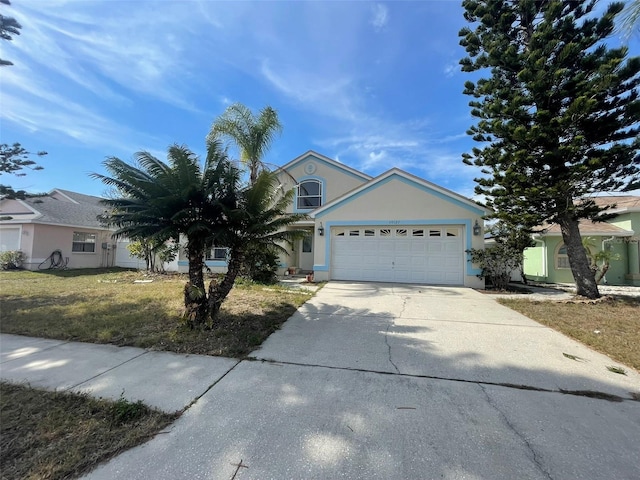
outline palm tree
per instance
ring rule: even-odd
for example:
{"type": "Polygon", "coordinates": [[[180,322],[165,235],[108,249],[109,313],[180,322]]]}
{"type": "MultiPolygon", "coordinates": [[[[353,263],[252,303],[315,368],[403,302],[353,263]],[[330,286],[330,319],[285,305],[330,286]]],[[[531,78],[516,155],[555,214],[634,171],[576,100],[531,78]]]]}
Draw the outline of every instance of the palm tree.
{"type": "Polygon", "coordinates": [[[264,168],[263,157],[270,147],[276,135],[282,132],[282,126],[279,121],[277,112],[271,107],[267,106],[260,111],[258,115],[253,114],[250,109],[238,102],[229,106],[222,115],[217,118],[213,123],[208,137],[208,141],[219,139],[224,139],[233,143],[237,146],[240,152],[240,160],[247,165],[250,175],[250,184],[255,184],[259,171],[264,168]]]}
{"type": "Polygon", "coordinates": [[[287,208],[292,201],[294,193],[293,189],[283,193],[276,175],[272,172],[262,171],[251,185],[242,191],[236,208],[224,211],[230,228],[220,233],[216,240],[217,243],[228,247],[230,252],[227,272],[220,283],[212,281],[208,291],[210,317],[215,321],[223,301],[229,293],[244,263],[245,255],[249,249],[263,249],[267,248],[286,253],[281,244],[301,238],[307,233],[303,230],[286,230],[292,223],[308,218],[303,214],[287,214],[287,208]]]}
{"type": "Polygon", "coordinates": [[[128,164],[116,157],[110,157],[103,164],[110,176],[95,173],[91,175],[117,191],[114,197],[103,201],[112,208],[107,221],[118,228],[114,236],[138,239],[144,238],[162,242],[172,239],[178,240],[181,235],[187,239],[186,250],[189,262],[189,278],[184,290],[185,313],[183,318],[191,328],[205,325],[209,317],[208,305],[203,274],[205,250],[213,238],[221,235],[221,231],[228,228],[226,214],[238,207],[240,188],[240,172],[229,160],[220,142],[209,142],[207,156],[202,169],[197,156],[184,146],[173,145],[168,150],[168,163],[164,163],[146,152],[139,152],[135,155],[139,168],[128,164]]]}

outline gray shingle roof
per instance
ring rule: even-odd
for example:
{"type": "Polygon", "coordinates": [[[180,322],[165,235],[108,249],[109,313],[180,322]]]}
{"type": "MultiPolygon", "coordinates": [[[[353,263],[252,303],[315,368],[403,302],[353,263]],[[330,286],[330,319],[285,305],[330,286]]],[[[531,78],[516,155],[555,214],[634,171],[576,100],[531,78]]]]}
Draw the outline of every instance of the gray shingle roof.
{"type": "Polygon", "coordinates": [[[77,193],[65,190],[57,189],[60,192],[79,203],[74,203],[70,201],[60,200],[50,195],[32,198],[28,198],[25,202],[34,209],[41,213],[41,217],[34,220],[39,223],[48,223],[97,228],[103,228],[97,218],[97,216],[104,213],[106,207],[100,204],[101,198],[77,193]]]}

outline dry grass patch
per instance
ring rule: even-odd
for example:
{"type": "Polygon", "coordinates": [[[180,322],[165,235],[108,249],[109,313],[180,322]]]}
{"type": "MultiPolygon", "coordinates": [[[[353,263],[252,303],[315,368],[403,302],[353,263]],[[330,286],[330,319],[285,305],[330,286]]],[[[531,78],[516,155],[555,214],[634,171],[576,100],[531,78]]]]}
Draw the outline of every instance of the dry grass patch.
{"type": "Polygon", "coordinates": [[[311,297],[310,293],[269,286],[238,284],[223,304],[219,321],[211,331],[192,331],[182,325],[180,320],[183,304],[183,289],[186,279],[183,275],[169,275],[146,277],[141,272],[116,269],[107,269],[34,272],[0,272],[0,301],[2,305],[1,332],[59,339],[132,346],[178,352],[241,357],[257,347],[307,300],[311,297]],[[134,283],[144,279],[153,279],[151,283],[134,283]]]}
{"type": "Polygon", "coordinates": [[[0,445],[2,453],[0,463],[3,479],[57,479],[76,478],[120,452],[146,441],[176,419],[178,414],[168,414],[151,409],[140,403],[133,403],[122,400],[115,402],[91,398],[84,395],[38,390],[23,386],[0,383],[0,445]]]}
{"type": "Polygon", "coordinates": [[[532,319],[572,337],[618,361],[634,368],[640,371],[640,297],[605,297],[600,301],[594,303],[582,302],[568,302],[534,301],[523,299],[498,299],[500,303],[521,313],[532,319]]]}

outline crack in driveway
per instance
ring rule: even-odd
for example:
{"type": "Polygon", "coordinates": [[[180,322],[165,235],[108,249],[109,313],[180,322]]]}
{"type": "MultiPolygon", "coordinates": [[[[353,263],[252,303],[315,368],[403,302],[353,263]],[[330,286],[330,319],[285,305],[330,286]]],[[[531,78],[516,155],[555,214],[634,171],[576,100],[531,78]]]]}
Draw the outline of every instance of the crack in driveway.
{"type": "Polygon", "coordinates": [[[485,388],[481,383],[477,383],[484,394],[488,403],[500,416],[505,424],[524,444],[531,455],[531,459],[541,473],[542,472],[549,480],[554,480],[550,473],[546,470],[541,462],[540,456],[522,433],[518,431],[505,414],[495,403],[485,388]]]}
{"type": "Polygon", "coordinates": [[[351,367],[346,367],[305,363],[253,357],[245,357],[243,361],[270,363],[276,365],[287,365],[314,368],[325,368],[327,369],[396,376],[447,381],[480,385],[495,386],[514,389],[575,396],[607,401],[615,403],[618,403],[626,401],[637,402],[640,401],[633,397],[622,397],[617,395],[604,392],[584,390],[551,389],[523,384],[517,384],[505,382],[498,382],[482,381],[451,377],[446,377],[422,374],[411,374],[351,367]]]}

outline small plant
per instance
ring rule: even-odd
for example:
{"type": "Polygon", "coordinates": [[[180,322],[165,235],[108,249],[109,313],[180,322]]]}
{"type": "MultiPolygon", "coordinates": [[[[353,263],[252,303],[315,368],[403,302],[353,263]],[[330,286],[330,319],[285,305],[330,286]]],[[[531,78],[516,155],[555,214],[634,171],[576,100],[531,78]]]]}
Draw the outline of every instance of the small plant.
{"type": "Polygon", "coordinates": [[[583,358],[571,354],[565,353],[563,351],[563,356],[572,360],[577,361],[582,361],[585,359],[581,359],[583,358]]]}
{"type": "Polygon", "coordinates": [[[0,253],[0,270],[12,270],[21,269],[25,258],[23,252],[17,250],[15,251],[5,251],[0,253]]]}
{"type": "Polygon", "coordinates": [[[111,422],[115,425],[119,425],[139,419],[149,413],[149,408],[139,400],[136,402],[132,402],[124,398],[124,390],[121,394],[119,399],[112,404],[110,410],[111,422]]]}
{"type": "Polygon", "coordinates": [[[623,368],[615,366],[608,366],[605,368],[610,371],[617,374],[626,375],[626,370],[623,368]]]}

